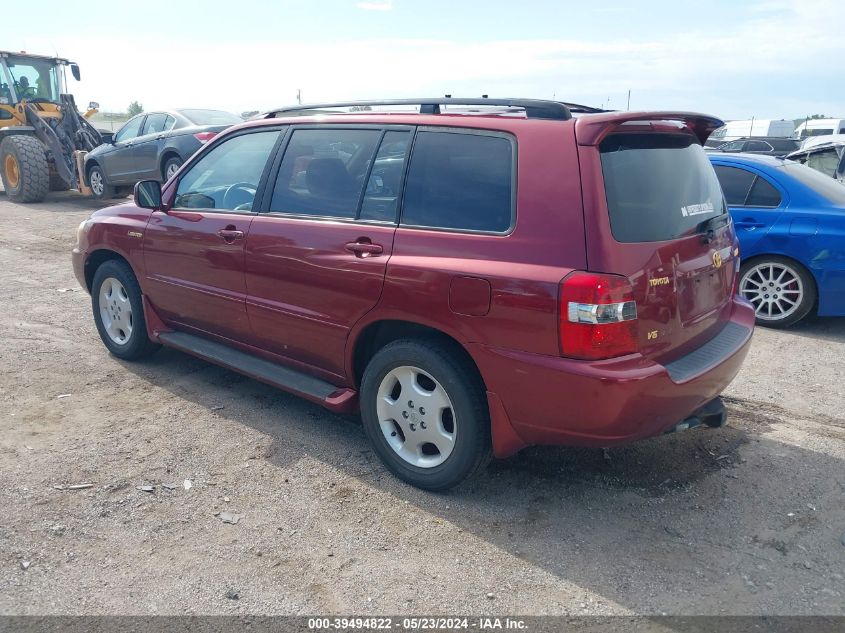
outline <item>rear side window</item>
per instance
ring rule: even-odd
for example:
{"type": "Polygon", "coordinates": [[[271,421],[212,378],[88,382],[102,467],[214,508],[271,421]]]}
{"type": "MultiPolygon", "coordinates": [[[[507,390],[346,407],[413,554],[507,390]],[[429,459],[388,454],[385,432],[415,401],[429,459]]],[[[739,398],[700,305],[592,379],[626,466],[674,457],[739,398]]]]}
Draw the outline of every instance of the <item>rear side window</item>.
{"type": "Polygon", "coordinates": [[[773,140],[769,142],[774,148],[775,150],[782,151],[792,151],[798,149],[799,145],[796,141],[788,140],[773,140]]]}
{"type": "Polygon", "coordinates": [[[728,205],[733,206],[766,207],[778,207],[781,202],[781,194],[770,182],[752,172],[740,168],[717,165],[715,171],[723,190],[728,205]]]}
{"type": "Polygon", "coordinates": [[[496,135],[431,131],[421,131],[416,136],[410,162],[404,196],[401,223],[405,225],[484,232],[505,232],[511,227],[513,215],[513,180],[514,146],[509,138],[496,135]]]}
{"type": "Polygon", "coordinates": [[[747,151],[770,151],[774,149],[770,144],[763,141],[749,141],[744,149],[747,151]]]}
{"type": "Polygon", "coordinates": [[[762,177],[757,176],[751,188],[748,198],[746,202],[746,206],[757,207],[776,207],[780,205],[781,200],[781,196],[777,189],[762,177]]]}
{"type": "Polygon", "coordinates": [[[693,136],[685,134],[628,133],[610,135],[600,145],[602,168],[612,233],[618,242],[647,242],[669,240],[696,232],[704,222],[725,212],[722,191],[713,169],[703,149],[693,136]]]}
{"type": "Polygon", "coordinates": [[[750,190],[755,178],[755,174],[745,170],[737,168],[717,165],[715,171],[724,193],[728,205],[733,206],[744,206],[750,190]]]}
{"type": "Polygon", "coordinates": [[[369,176],[360,214],[359,219],[395,222],[398,201],[400,196],[401,184],[410,137],[410,131],[388,131],[384,135],[369,176]]]}
{"type": "Polygon", "coordinates": [[[381,135],[381,129],[297,129],[291,137],[279,170],[270,205],[270,211],[307,215],[355,219],[370,165],[381,135]]]}
{"type": "Polygon", "coordinates": [[[143,134],[145,135],[163,132],[166,128],[168,116],[164,113],[148,114],[145,124],[143,134]]]}

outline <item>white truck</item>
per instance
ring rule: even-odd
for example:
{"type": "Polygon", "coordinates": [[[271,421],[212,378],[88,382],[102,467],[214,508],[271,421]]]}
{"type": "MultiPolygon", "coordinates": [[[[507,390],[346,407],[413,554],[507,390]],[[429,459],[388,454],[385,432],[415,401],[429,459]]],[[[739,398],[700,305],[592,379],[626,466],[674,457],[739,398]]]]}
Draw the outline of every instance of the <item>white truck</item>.
{"type": "Polygon", "coordinates": [[[725,142],[741,138],[756,137],[772,137],[789,138],[794,135],[795,129],[793,120],[748,119],[750,120],[736,120],[727,122],[724,126],[714,131],[708,140],[708,144],[712,146],[718,141],[725,142]]]}
{"type": "Polygon", "coordinates": [[[795,137],[802,140],[813,136],[817,136],[839,134],[845,134],[845,119],[831,118],[823,119],[808,119],[799,125],[795,130],[795,137]]]}

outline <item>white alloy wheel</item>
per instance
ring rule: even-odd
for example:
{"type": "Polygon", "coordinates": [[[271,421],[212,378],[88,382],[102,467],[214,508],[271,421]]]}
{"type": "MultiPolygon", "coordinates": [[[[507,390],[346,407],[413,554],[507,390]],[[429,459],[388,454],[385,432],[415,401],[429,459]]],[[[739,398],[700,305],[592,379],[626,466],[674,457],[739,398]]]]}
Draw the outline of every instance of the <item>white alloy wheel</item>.
{"type": "Polygon", "coordinates": [[[788,318],[798,310],[804,298],[805,288],[798,271],[783,262],[762,262],[746,270],[740,281],[740,295],[751,302],[755,310],[756,318],[762,321],[780,321],[788,318]]]}

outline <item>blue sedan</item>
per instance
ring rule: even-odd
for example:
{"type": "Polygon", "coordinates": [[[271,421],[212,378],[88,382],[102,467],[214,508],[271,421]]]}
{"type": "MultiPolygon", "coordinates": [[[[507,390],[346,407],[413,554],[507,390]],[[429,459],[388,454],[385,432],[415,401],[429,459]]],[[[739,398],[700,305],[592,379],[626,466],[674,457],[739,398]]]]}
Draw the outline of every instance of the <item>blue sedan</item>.
{"type": "Polygon", "coordinates": [[[744,154],[730,155],[709,155],[721,184],[740,243],[742,261],[738,292],[754,304],[758,324],[776,327],[788,327],[805,317],[815,308],[819,316],[845,316],[845,187],[835,180],[799,163],[774,157],[744,154]]]}

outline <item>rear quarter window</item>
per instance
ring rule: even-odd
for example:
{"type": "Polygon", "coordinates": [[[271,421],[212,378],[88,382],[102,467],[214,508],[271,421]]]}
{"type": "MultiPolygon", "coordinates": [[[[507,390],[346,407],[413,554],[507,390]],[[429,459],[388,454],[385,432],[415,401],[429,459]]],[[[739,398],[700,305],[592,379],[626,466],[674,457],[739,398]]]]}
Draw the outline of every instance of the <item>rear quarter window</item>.
{"type": "Polygon", "coordinates": [[[514,195],[514,143],[508,136],[491,134],[431,131],[419,131],[414,142],[406,183],[401,218],[402,225],[471,231],[503,233],[509,230],[513,221],[514,195]]]}
{"type": "Polygon", "coordinates": [[[726,212],[721,188],[711,165],[703,149],[691,134],[675,134],[628,133],[610,135],[600,145],[602,169],[613,237],[620,242],[646,242],[670,240],[694,233],[703,222],[726,212]]]}

